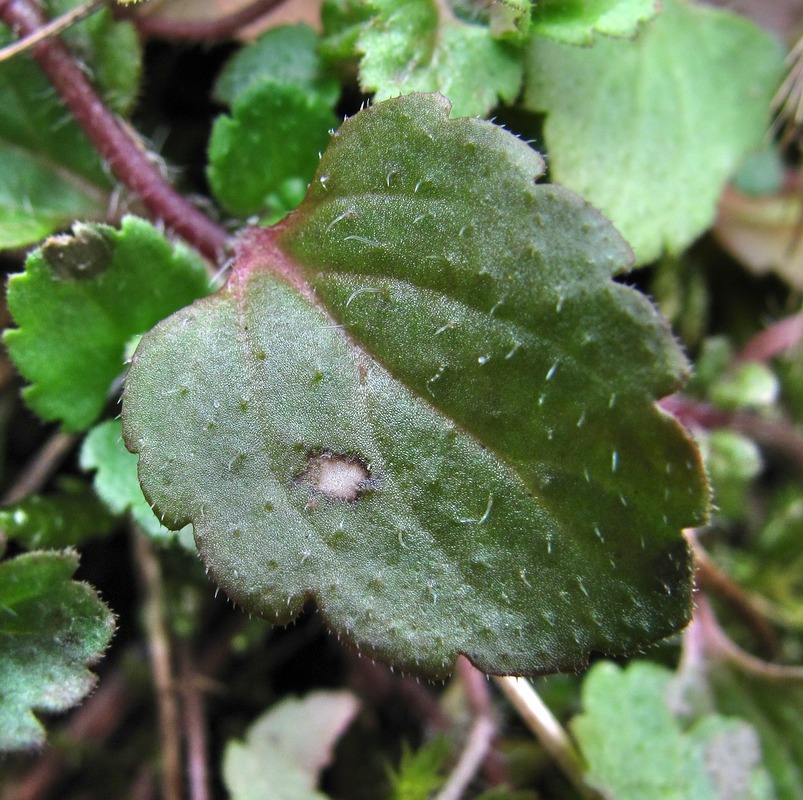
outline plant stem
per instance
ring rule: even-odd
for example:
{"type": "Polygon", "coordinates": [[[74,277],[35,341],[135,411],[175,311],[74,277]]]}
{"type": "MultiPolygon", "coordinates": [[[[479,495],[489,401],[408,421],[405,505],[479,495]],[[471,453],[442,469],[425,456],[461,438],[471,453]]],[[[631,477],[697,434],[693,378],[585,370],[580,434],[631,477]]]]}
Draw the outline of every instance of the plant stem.
{"type": "Polygon", "coordinates": [[[39,28],[34,32],[15,42],[0,49],[0,64],[18,55],[44,39],[58,35],[106,5],[106,0],[87,0],[68,12],[58,17],[39,28]]]}
{"type": "Polygon", "coordinates": [[[204,698],[198,684],[198,676],[193,666],[193,661],[189,645],[185,643],[179,647],[179,656],[182,697],[183,724],[187,741],[187,766],[190,800],[210,800],[209,770],[207,760],[208,746],[206,726],[206,714],[204,698]]]}
{"type": "Polygon", "coordinates": [[[750,339],[736,356],[736,361],[741,363],[754,361],[765,362],[800,343],[803,338],[803,313],[799,313],[774,323],[750,339]]]}
{"type": "MultiPolygon", "coordinates": [[[[146,207],[189,243],[214,262],[218,262],[226,249],[229,237],[225,230],[203,214],[177,192],[166,180],[141,144],[106,106],[90,84],[81,68],[60,40],[50,39],[36,44],[31,50],[33,56],[56,90],[64,103],[117,178],[141,198],[146,207]]],[[[31,35],[47,22],[33,0],[0,0],[0,19],[23,35],[31,35]]]]}
{"type": "Polygon", "coordinates": [[[434,800],[458,800],[462,797],[481,766],[490,748],[495,732],[495,725],[490,717],[482,715],[475,718],[459,760],[455,767],[452,771],[446,784],[434,800]]]}
{"type": "Polygon", "coordinates": [[[242,28],[258,19],[285,2],[285,0],[256,0],[243,8],[229,15],[209,20],[180,20],[168,19],[156,15],[138,14],[133,17],[137,29],[142,35],[170,40],[215,41],[230,39],[242,28]]]}
{"type": "Polygon", "coordinates": [[[132,524],[132,533],[134,561],[144,596],[143,617],[149,648],[157,701],[162,759],[162,790],[163,800],[182,800],[182,782],[179,705],[173,679],[170,635],[165,618],[162,572],[159,562],[150,539],[132,524]]]}
{"type": "Polygon", "coordinates": [[[12,504],[41,489],[79,439],[76,435],[57,432],[50,437],[26,466],[12,486],[5,492],[0,502],[4,505],[12,504]]]}
{"type": "Polygon", "coordinates": [[[526,725],[536,736],[544,748],[555,760],[578,793],[586,800],[599,800],[598,795],[588,787],[583,778],[584,768],[581,757],[571,740],[566,730],[560,724],[529,682],[525,679],[506,676],[494,676],[495,682],[514,707],[526,725]]]}
{"type": "Polygon", "coordinates": [[[755,414],[742,411],[725,411],[708,404],[676,394],[662,399],[659,404],[664,410],[673,415],[686,427],[707,429],[729,428],[752,438],[761,444],[784,454],[800,468],[803,469],[803,437],[787,419],[766,419],[755,414]]]}
{"type": "Polygon", "coordinates": [[[696,583],[700,589],[713,591],[722,598],[754,633],[761,644],[771,655],[778,651],[778,638],[775,631],[747,592],[719,568],[699,541],[693,529],[687,529],[685,533],[694,553],[696,583]]]}

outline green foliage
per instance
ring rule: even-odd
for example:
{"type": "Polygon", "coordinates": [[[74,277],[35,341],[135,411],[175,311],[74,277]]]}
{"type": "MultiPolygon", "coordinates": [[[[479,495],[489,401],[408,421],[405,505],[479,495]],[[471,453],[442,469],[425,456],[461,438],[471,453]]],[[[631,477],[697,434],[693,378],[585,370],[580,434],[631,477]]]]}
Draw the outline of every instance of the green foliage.
{"type": "Polygon", "coordinates": [[[639,25],[653,18],[662,7],[653,0],[538,0],[533,11],[533,33],[569,44],[590,44],[597,33],[615,37],[631,37],[636,33],[639,25]]]}
{"type": "Polygon", "coordinates": [[[332,108],[332,100],[323,93],[311,92],[303,86],[262,81],[254,81],[235,96],[232,116],[218,117],[213,130],[210,143],[208,176],[215,195],[227,210],[242,217],[267,212],[270,221],[277,221],[298,204],[315,169],[318,156],[328,143],[330,130],[337,124],[332,108]]]}
{"type": "Polygon", "coordinates": [[[573,720],[572,728],[589,766],[587,781],[605,795],[621,800],[643,800],[648,797],[666,800],[771,800],[772,792],[768,777],[761,766],[761,755],[755,732],[747,723],[710,714],[685,732],[670,708],[671,672],[654,664],[634,662],[625,671],[607,661],[595,666],[583,683],[583,713],[573,720]]]}
{"type": "Polygon", "coordinates": [[[381,100],[401,94],[439,91],[451,100],[455,116],[486,115],[500,100],[512,102],[519,92],[522,72],[521,58],[515,46],[495,36],[487,25],[465,23],[450,12],[447,4],[431,0],[412,0],[401,5],[394,0],[364,0],[363,4],[374,12],[359,34],[355,45],[361,56],[359,70],[360,85],[364,91],[375,92],[375,100],[381,100]]]}
{"type": "Polygon", "coordinates": [[[689,610],[689,558],[679,528],[703,521],[707,494],[696,451],[675,421],[655,409],[654,398],[672,391],[684,377],[685,359],[644,297],[609,278],[628,266],[628,248],[595,211],[559,187],[534,185],[544,166],[536,153],[502,130],[481,120],[449,120],[445,100],[416,95],[377,105],[344,124],[325,154],[305,203],[281,228],[244,239],[231,281],[219,294],[177,313],[142,339],[126,384],[123,413],[126,442],[140,457],[140,477],[147,496],[171,528],[192,521],[199,550],[215,579],[238,604],[280,622],[291,620],[311,595],[337,631],[374,656],[432,676],[446,675],[459,651],[490,673],[529,673],[581,666],[590,651],[620,652],[660,638],[685,623],[689,610]],[[306,279],[327,311],[317,308],[273,272],[306,279]]]}
{"type": "Polygon", "coordinates": [[[75,224],[72,236],[53,237],[26,259],[26,272],[10,277],[7,304],[19,328],[5,332],[4,342],[19,371],[33,384],[24,390],[24,398],[43,420],[59,420],[67,431],[86,430],[101,414],[113,385],[123,371],[126,345],[131,336],[144,332],[162,317],[208,291],[208,280],[201,260],[183,245],[172,245],[149,224],[128,216],[119,231],[107,226],[75,224]]]}
{"type": "Polygon", "coordinates": [[[94,686],[95,677],[85,668],[99,659],[108,644],[115,626],[113,616],[88,585],[70,579],[79,562],[75,552],[33,552],[0,563],[0,750],[29,748],[44,743],[44,729],[32,712],[61,712],[79,702],[94,686]]]}
{"type": "Polygon", "coordinates": [[[244,91],[259,83],[290,84],[308,94],[320,95],[324,101],[331,105],[337,101],[340,91],[339,83],[325,73],[317,51],[318,40],[315,31],[305,25],[271,27],[254,42],[238,51],[222,71],[215,84],[214,97],[221,103],[231,106],[244,91]]]}
{"type": "Polygon", "coordinates": [[[316,691],[298,699],[287,699],[269,710],[251,725],[244,741],[230,741],[226,748],[223,767],[224,782],[233,800],[262,800],[267,797],[277,800],[326,800],[326,796],[315,789],[320,772],[331,762],[335,744],[358,712],[358,700],[346,691],[332,692],[316,691]]]}
{"type": "Polygon", "coordinates": [[[57,492],[49,495],[32,495],[17,503],[0,509],[0,529],[26,549],[61,548],[80,545],[86,540],[107,534],[111,529],[115,520],[91,489],[84,481],[64,476],[59,483],[57,492]]]}
{"type": "Polygon", "coordinates": [[[527,74],[524,96],[526,107],[547,113],[545,132],[552,178],[581,194],[611,219],[634,249],[639,264],[655,260],[665,250],[676,252],[686,247],[712,223],[723,185],[749,151],[759,146],[767,130],[769,102],[780,78],[782,55],[774,39],[742,17],[682,0],[665,0],[663,13],[643,28],[635,42],[598,37],[591,48],[579,48],[534,36],[526,52],[527,74]]]}
{"type": "Polygon", "coordinates": [[[747,519],[750,497],[748,490],[751,482],[756,478],[763,468],[763,460],[759,449],[754,441],[734,431],[721,428],[699,438],[704,455],[704,459],[713,490],[714,501],[719,513],[723,516],[735,520],[747,519]]]}
{"type": "Polygon", "coordinates": [[[173,538],[172,532],[162,526],[145,499],[137,479],[137,458],[126,449],[123,441],[121,422],[117,419],[104,421],[92,428],[87,435],[81,448],[80,465],[85,471],[96,471],[93,485],[98,498],[116,515],[130,513],[135,522],[153,538],[173,538]]]}
{"type": "Polygon", "coordinates": [[[413,751],[404,745],[398,769],[390,772],[390,786],[389,800],[428,800],[445,782],[443,771],[451,754],[451,748],[447,739],[437,738],[413,751]]]}

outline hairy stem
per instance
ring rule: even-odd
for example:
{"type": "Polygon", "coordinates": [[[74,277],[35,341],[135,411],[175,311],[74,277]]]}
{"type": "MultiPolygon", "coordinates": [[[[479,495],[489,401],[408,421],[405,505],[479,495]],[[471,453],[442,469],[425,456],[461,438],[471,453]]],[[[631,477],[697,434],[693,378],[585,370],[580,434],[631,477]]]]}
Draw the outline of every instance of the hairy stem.
{"type": "Polygon", "coordinates": [[[144,36],[173,40],[206,41],[217,41],[232,38],[240,29],[257,20],[275,8],[283,4],[286,0],[256,0],[243,8],[229,15],[207,20],[174,20],[157,15],[137,14],[133,18],[139,32],[144,36]]]}
{"type": "MultiPolygon", "coordinates": [[[[33,56],[87,136],[119,180],[140,197],[148,209],[178,234],[212,261],[219,261],[227,246],[229,237],[226,231],[207,217],[172,188],[141,144],[105,105],[86,77],[83,71],[62,42],[57,39],[47,39],[30,48],[33,56]]],[[[47,22],[33,0],[0,0],[0,19],[24,37],[33,34],[47,22]]]]}
{"type": "Polygon", "coordinates": [[[157,700],[162,759],[162,793],[164,800],[182,800],[182,778],[179,705],[173,678],[171,644],[169,632],[165,617],[165,604],[161,568],[152,544],[145,534],[132,525],[133,550],[135,567],[144,593],[143,616],[149,648],[157,700]]]}

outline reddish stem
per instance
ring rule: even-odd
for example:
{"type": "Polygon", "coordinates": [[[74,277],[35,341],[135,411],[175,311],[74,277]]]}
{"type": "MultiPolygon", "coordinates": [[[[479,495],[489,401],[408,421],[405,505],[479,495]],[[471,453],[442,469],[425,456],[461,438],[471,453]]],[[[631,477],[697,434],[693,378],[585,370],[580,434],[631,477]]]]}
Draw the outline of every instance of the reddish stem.
{"type": "Polygon", "coordinates": [[[726,411],[705,403],[693,400],[676,394],[663,399],[658,403],[664,410],[672,414],[683,424],[690,429],[699,428],[706,429],[729,428],[752,438],[761,444],[783,454],[803,469],[803,437],[787,419],[768,419],[743,411],[726,411]]]}
{"type": "MultiPolygon", "coordinates": [[[[33,56],[91,142],[108,164],[113,174],[141,198],[148,209],[168,226],[212,261],[218,262],[227,246],[229,237],[226,231],[193,206],[169,184],[141,145],[108,109],[90,84],[81,68],[60,40],[51,38],[30,48],[33,56]]],[[[29,35],[47,22],[33,0],[0,0],[0,18],[20,35],[29,35]]]]}
{"type": "Polygon", "coordinates": [[[800,343],[803,338],[803,313],[799,313],[776,322],[751,338],[744,346],[736,358],[736,362],[765,362],[800,343]]]}
{"type": "Polygon", "coordinates": [[[141,35],[171,40],[216,41],[233,38],[240,29],[253,22],[285,2],[285,0],[257,0],[253,3],[227,16],[206,20],[176,20],[154,15],[141,14],[133,17],[135,24],[141,35]]]}

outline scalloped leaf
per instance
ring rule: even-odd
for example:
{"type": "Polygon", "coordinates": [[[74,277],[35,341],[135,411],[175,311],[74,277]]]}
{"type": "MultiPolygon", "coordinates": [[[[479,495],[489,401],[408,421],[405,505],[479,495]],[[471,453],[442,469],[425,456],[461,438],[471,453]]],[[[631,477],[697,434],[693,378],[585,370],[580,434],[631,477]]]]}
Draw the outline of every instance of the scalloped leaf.
{"type": "Polygon", "coordinates": [[[79,561],[75,552],[34,552],[0,563],[0,750],[29,748],[44,743],[44,729],[32,712],[61,712],[78,703],[94,686],[96,678],[87,668],[102,656],[115,628],[113,616],[89,585],[71,580],[79,561]]]}
{"type": "Polygon", "coordinates": [[[325,74],[317,52],[318,38],[316,32],[306,24],[275,26],[261,35],[257,40],[242,48],[229,60],[216,82],[213,94],[217,102],[232,106],[239,95],[257,83],[268,82],[293,85],[309,93],[318,94],[331,105],[337,102],[341,90],[336,80],[325,74]]]}
{"type": "Polygon", "coordinates": [[[32,495],[13,505],[0,508],[0,529],[27,549],[60,548],[79,545],[88,539],[105,535],[113,528],[115,520],[85,481],[64,476],[58,483],[57,492],[46,495],[32,495]]]}
{"type": "Polygon", "coordinates": [[[223,775],[226,786],[234,800],[262,800],[269,797],[273,800],[327,800],[327,796],[315,789],[320,773],[331,761],[335,744],[353,720],[359,709],[359,703],[354,695],[346,691],[314,691],[301,698],[286,699],[260,716],[249,728],[244,741],[230,741],[226,747],[223,765],[223,775]]]}
{"type": "Polygon", "coordinates": [[[22,393],[30,407],[45,420],[59,420],[67,431],[86,430],[101,414],[114,384],[124,370],[126,344],[135,335],[140,334],[171,312],[209,291],[209,283],[202,260],[182,244],[172,245],[151,224],[133,217],[126,217],[120,230],[103,225],[75,224],[73,235],[53,237],[28,257],[25,272],[10,277],[7,297],[9,309],[18,328],[4,332],[4,341],[17,368],[31,384],[22,393]]]}
{"type": "Polygon", "coordinates": [[[329,142],[329,131],[338,124],[332,108],[333,100],[298,85],[259,81],[240,92],[235,98],[232,116],[223,115],[216,120],[210,140],[208,177],[215,196],[227,210],[242,217],[267,212],[275,222],[300,202],[317,165],[319,155],[329,142]]]}
{"type": "Polygon", "coordinates": [[[441,92],[452,101],[454,116],[486,115],[501,100],[511,103],[518,95],[522,74],[521,52],[508,42],[495,38],[490,28],[480,24],[467,24],[449,13],[448,4],[431,0],[413,0],[400,4],[394,0],[370,0],[367,4],[376,13],[358,35],[357,48],[362,55],[359,67],[360,86],[364,91],[375,92],[376,101],[413,92],[441,92]]]}
{"type": "Polygon", "coordinates": [[[539,0],[532,12],[532,32],[568,44],[591,44],[596,34],[628,38],[635,35],[640,25],[656,16],[661,10],[661,3],[656,0],[539,0]]]}
{"type": "Polygon", "coordinates": [[[527,50],[524,101],[529,109],[546,112],[545,135],[553,178],[582,195],[610,218],[634,249],[639,264],[654,260],[665,250],[676,252],[686,247],[713,222],[720,192],[741,161],[766,135],[770,102],[782,72],[782,54],[776,40],[746,19],[725,11],[678,0],[664,0],[664,11],[631,41],[597,37],[592,48],[579,48],[534,36],[527,50]]]}
{"type": "Polygon", "coordinates": [[[708,714],[686,731],[669,707],[672,673],[659,665],[635,661],[624,670],[611,663],[602,662],[590,671],[583,685],[583,713],[572,720],[572,729],[589,767],[587,782],[605,796],[623,800],[640,800],[659,797],[665,800],[770,800],[773,796],[769,775],[762,765],[760,744],[755,730],[744,721],[708,714]]]}
{"type": "Polygon", "coordinates": [[[80,454],[80,466],[84,471],[95,471],[94,486],[97,495],[112,512],[119,515],[129,513],[137,524],[154,539],[174,539],[174,534],[162,525],[145,499],[137,478],[137,458],[125,448],[122,436],[122,427],[120,419],[104,421],[92,428],[84,439],[80,454]]]}
{"type": "Polygon", "coordinates": [[[680,528],[702,522],[708,497],[697,451],[678,423],[657,408],[653,400],[678,388],[687,365],[665,324],[643,295],[610,279],[629,265],[631,252],[607,221],[581,199],[558,186],[534,184],[544,167],[539,154],[499,127],[477,119],[449,119],[449,103],[438,95],[415,95],[380,103],[347,121],[333,139],[302,206],[280,225],[244,235],[229,283],[221,292],[173,315],[142,339],[124,389],[124,433],[128,447],[139,454],[142,488],[171,528],[192,521],[199,550],[212,575],[237,603],[278,622],[288,622],[312,596],[337,632],[373,656],[431,676],[445,676],[460,651],[486,672],[525,674],[580,667],[592,651],[623,652],[648,644],[685,625],[690,611],[690,559],[680,528]]]}

